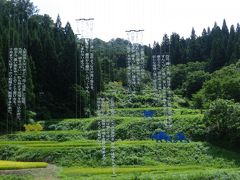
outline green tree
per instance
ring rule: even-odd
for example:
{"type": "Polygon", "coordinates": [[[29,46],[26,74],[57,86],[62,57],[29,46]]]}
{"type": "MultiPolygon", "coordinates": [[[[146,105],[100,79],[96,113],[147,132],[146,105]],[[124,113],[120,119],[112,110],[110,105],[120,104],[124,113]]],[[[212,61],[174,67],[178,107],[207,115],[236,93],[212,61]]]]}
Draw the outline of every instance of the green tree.
{"type": "Polygon", "coordinates": [[[227,50],[226,54],[228,62],[229,63],[234,62],[235,59],[236,61],[236,56],[234,52],[235,40],[236,36],[235,33],[235,31],[233,24],[230,28],[229,41],[228,39],[227,50]]]}
{"type": "Polygon", "coordinates": [[[183,63],[181,57],[181,51],[180,47],[181,49],[180,42],[180,37],[177,33],[173,33],[170,37],[171,47],[170,52],[171,50],[171,63],[174,64],[179,64],[183,63]]]}
{"type": "Polygon", "coordinates": [[[188,47],[187,51],[188,55],[187,54],[188,58],[188,61],[198,61],[200,60],[199,45],[197,37],[195,33],[195,31],[193,27],[192,29],[190,39],[188,41],[188,47]]]}
{"type": "Polygon", "coordinates": [[[35,67],[31,57],[30,56],[27,60],[27,69],[26,86],[26,97],[27,109],[30,110],[35,110],[35,99],[34,86],[32,78],[32,69],[36,68],[35,67]]]}
{"type": "Polygon", "coordinates": [[[170,54],[170,40],[167,34],[164,34],[161,45],[161,53],[164,54],[170,54]]]}
{"type": "Polygon", "coordinates": [[[210,76],[209,73],[205,72],[201,70],[202,71],[196,71],[189,73],[188,74],[188,75],[185,82],[183,83],[182,87],[184,92],[184,96],[190,98],[192,97],[192,94],[196,93],[198,91],[202,88],[204,82],[208,80],[209,78],[210,80],[210,76]]]}
{"type": "MultiPolygon", "coordinates": [[[[172,89],[174,90],[178,89],[182,94],[186,87],[183,87],[183,84],[186,82],[190,75],[191,74],[195,72],[201,71],[201,72],[205,71],[205,69],[206,63],[202,62],[190,62],[186,64],[179,64],[171,67],[171,73],[172,85],[172,89]]],[[[190,79],[189,80],[190,82],[190,79]]]]}
{"type": "Polygon", "coordinates": [[[210,71],[212,71],[212,72],[217,69],[218,69],[224,65],[225,57],[225,51],[223,41],[221,30],[217,25],[215,22],[214,29],[213,27],[211,35],[212,39],[211,57],[210,66],[210,71]]]}
{"type": "Polygon", "coordinates": [[[211,46],[211,42],[209,34],[209,32],[207,32],[207,31],[204,27],[202,34],[202,35],[199,39],[200,44],[200,48],[199,50],[201,55],[199,56],[201,56],[201,60],[207,61],[210,56],[211,46]]]}
{"type": "Polygon", "coordinates": [[[0,106],[1,104],[0,109],[0,122],[1,128],[2,130],[6,130],[6,121],[7,105],[7,85],[6,74],[6,70],[5,65],[3,59],[1,55],[1,52],[0,55],[0,106]]]}
{"type": "Polygon", "coordinates": [[[198,104],[198,107],[204,107],[208,108],[210,103],[215,100],[219,98],[224,99],[233,100],[236,102],[240,102],[240,73],[239,69],[240,65],[240,61],[238,63],[227,66],[213,73],[210,80],[205,82],[202,89],[196,94],[194,98],[196,103],[198,104]],[[202,102],[202,104],[201,105],[198,103],[202,102]]]}
{"type": "Polygon", "coordinates": [[[218,99],[214,101],[213,101],[210,106],[204,117],[204,123],[206,124],[207,130],[207,140],[208,140],[216,144],[219,144],[228,147],[239,147],[240,139],[239,141],[240,135],[240,124],[239,126],[240,118],[240,104],[234,103],[235,102],[228,100],[218,99]]]}
{"type": "Polygon", "coordinates": [[[228,42],[229,34],[229,32],[226,22],[225,18],[223,21],[222,30],[223,37],[224,41],[224,46],[226,47],[228,42]]]}

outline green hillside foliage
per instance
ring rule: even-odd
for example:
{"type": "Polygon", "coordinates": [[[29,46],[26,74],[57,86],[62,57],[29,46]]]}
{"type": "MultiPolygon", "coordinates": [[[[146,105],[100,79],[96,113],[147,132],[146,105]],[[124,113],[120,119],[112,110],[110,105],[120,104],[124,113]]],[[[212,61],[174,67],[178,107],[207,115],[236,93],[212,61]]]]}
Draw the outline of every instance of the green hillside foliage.
{"type": "MultiPolygon", "coordinates": [[[[17,1],[18,0],[10,1],[0,0],[0,11],[0,65],[1,69],[0,74],[0,81],[1,85],[0,98],[1,105],[0,114],[2,121],[6,118],[7,68],[8,54],[7,54],[9,46],[13,46],[13,39],[9,39],[9,32],[14,33],[15,45],[22,43],[28,50],[29,63],[28,68],[28,87],[27,91],[28,109],[37,113],[37,119],[47,119],[56,118],[75,117],[75,97],[81,98],[80,104],[77,105],[82,108],[77,116],[87,116],[91,113],[94,114],[95,104],[96,97],[92,96],[90,100],[85,90],[82,78],[76,80],[76,76],[84,76],[83,72],[81,72],[75,67],[79,65],[79,40],[74,34],[70,24],[62,25],[60,16],[56,17],[55,23],[49,15],[39,15],[37,9],[29,0],[17,1]],[[90,109],[85,106],[91,101],[90,109]],[[22,30],[24,33],[24,38],[22,38],[22,30]]],[[[237,62],[240,57],[238,45],[240,38],[239,24],[235,27],[232,25],[229,32],[225,19],[221,28],[215,23],[213,28],[204,29],[201,36],[196,36],[193,28],[190,37],[185,39],[174,33],[169,36],[165,35],[164,41],[170,41],[171,45],[172,79],[172,89],[177,94],[189,99],[202,88],[203,84],[213,76],[213,72],[227,65],[237,62]]],[[[98,39],[94,39],[94,53],[96,68],[96,92],[103,91],[109,82],[121,82],[124,88],[126,85],[126,46],[128,42],[125,40],[117,38],[107,42],[98,39]]],[[[138,92],[144,95],[142,101],[146,100],[146,96],[153,97],[148,99],[152,104],[156,105],[154,98],[147,90],[152,89],[151,80],[152,63],[151,58],[152,53],[158,52],[160,47],[164,48],[164,42],[156,43],[152,46],[145,46],[145,77],[143,81],[143,86],[148,86],[144,92],[138,92]]],[[[226,94],[227,98],[233,98],[239,101],[237,90],[239,89],[237,79],[234,78],[234,83],[226,76],[224,82],[228,83],[223,85],[222,91],[230,85],[232,89],[226,94]],[[235,86],[231,86],[229,83],[235,84],[235,86]]],[[[146,106],[138,103],[130,104],[120,102],[119,106],[124,107],[133,107],[146,106]]],[[[213,80],[208,83],[218,83],[213,80]]],[[[123,95],[125,100],[128,96],[123,95]]]]}
{"type": "Polygon", "coordinates": [[[215,100],[219,98],[222,99],[234,100],[236,102],[240,102],[240,95],[239,97],[240,91],[240,61],[239,61],[235,64],[233,64],[225,67],[220,70],[216,71],[215,72],[211,74],[211,76],[210,80],[206,81],[203,86],[201,90],[198,93],[194,95],[195,103],[196,107],[201,108],[206,107],[204,108],[208,108],[210,103],[215,100]]]}
{"type": "Polygon", "coordinates": [[[240,126],[240,104],[229,100],[217,99],[219,100],[214,101],[211,104],[204,118],[205,123],[208,128],[207,136],[210,141],[216,144],[222,144],[229,147],[233,148],[234,147],[239,149],[240,126]]]}
{"type": "MultiPolygon", "coordinates": [[[[116,165],[121,166],[139,165],[146,166],[153,166],[162,164],[175,165],[194,165],[194,164],[211,167],[224,168],[239,167],[239,154],[224,150],[221,149],[206,143],[195,142],[189,143],[158,143],[154,141],[148,140],[146,141],[118,141],[116,144],[116,165]]],[[[4,142],[0,141],[0,151],[1,153],[0,158],[4,160],[31,161],[43,161],[57,164],[63,166],[74,166],[97,167],[102,164],[101,146],[94,140],[85,140],[79,141],[58,142],[50,141],[36,141],[32,142],[26,141],[14,141],[10,146],[4,142]]],[[[106,164],[102,166],[111,166],[111,161],[110,156],[107,156],[106,164]]],[[[110,151],[110,145],[106,145],[107,153],[110,151]]]]}
{"type": "MultiPolygon", "coordinates": [[[[80,45],[82,41],[74,32],[69,22],[62,24],[60,15],[56,16],[56,22],[48,14],[42,15],[38,14],[38,10],[30,0],[0,0],[0,148],[0,160],[27,162],[46,162],[62,167],[58,178],[65,179],[111,179],[111,142],[106,141],[106,161],[102,162],[102,142],[98,142],[99,121],[115,122],[115,146],[117,179],[240,179],[240,157],[239,153],[240,131],[240,25],[231,25],[229,30],[225,19],[221,27],[215,23],[213,27],[204,29],[201,35],[197,36],[193,27],[189,37],[185,38],[176,33],[165,34],[162,40],[151,45],[144,45],[145,57],[144,75],[139,90],[135,93],[129,93],[127,86],[127,47],[128,41],[118,38],[105,42],[98,38],[93,39],[94,53],[94,91],[87,92],[84,81],[86,73],[79,68],[81,55],[80,45]],[[8,74],[8,50],[13,47],[22,47],[27,49],[26,118],[21,121],[22,127],[16,125],[7,114],[8,74]],[[167,43],[170,42],[171,76],[172,121],[171,128],[166,127],[166,118],[163,106],[162,95],[153,89],[152,55],[168,49],[167,43]],[[115,103],[114,114],[110,116],[97,117],[96,104],[97,97],[113,97],[115,103]],[[176,133],[181,132],[189,139],[191,143],[157,142],[151,139],[152,135],[164,130],[172,139],[176,133]],[[151,110],[155,112],[153,118],[146,118],[143,114],[145,110],[151,110]],[[24,123],[26,132],[22,132],[24,123]]],[[[5,175],[0,171],[0,179],[31,179],[34,175],[25,176],[5,175]]]]}

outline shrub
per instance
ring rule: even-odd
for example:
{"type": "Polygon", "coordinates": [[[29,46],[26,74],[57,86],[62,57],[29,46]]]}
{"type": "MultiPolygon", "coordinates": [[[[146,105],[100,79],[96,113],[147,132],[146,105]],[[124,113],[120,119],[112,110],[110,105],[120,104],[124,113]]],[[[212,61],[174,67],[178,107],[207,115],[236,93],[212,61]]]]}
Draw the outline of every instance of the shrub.
{"type": "Polygon", "coordinates": [[[212,102],[209,109],[206,113],[204,117],[204,121],[206,125],[207,129],[207,137],[210,141],[221,144],[224,144],[228,146],[234,146],[238,147],[240,140],[240,104],[234,102],[229,100],[217,99],[217,100],[212,102]]]}
{"type": "Polygon", "coordinates": [[[32,124],[24,124],[24,127],[26,132],[33,131],[42,131],[43,129],[42,125],[39,123],[34,123],[32,124]]]}
{"type": "Polygon", "coordinates": [[[42,131],[40,132],[36,131],[32,131],[30,132],[21,132],[14,134],[7,135],[6,134],[5,139],[13,141],[13,140],[22,141],[37,141],[41,140],[50,141],[65,141],[69,140],[82,139],[83,137],[83,133],[78,131],[42,131]]]}
{"type": "Polygon", "coordinates": [[[240,102],[240,73],[239,68],[240,60],[237,64],[233,64],[216,71],[212,74],[211,75],[211,79],[205,82],[202,89],[196,94],[195,94],[193,99],[194,101],[194,105],[198,108],[208,108],[212,101],[219,99],[224,99],[233,100],[236,102],[240,102]]]}

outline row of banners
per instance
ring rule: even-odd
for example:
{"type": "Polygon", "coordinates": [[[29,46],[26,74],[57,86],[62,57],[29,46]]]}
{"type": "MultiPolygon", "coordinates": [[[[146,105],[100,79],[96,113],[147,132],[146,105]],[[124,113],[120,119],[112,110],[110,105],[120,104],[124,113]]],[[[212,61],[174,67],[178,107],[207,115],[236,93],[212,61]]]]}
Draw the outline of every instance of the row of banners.
{"type": "MultiPolygon", "coordinates": [[[[26,64],[27,60],[27,50],[22,48],[10,48],[9,51],[8,73],[9,71],[8,86],[8,112],[14,119],[21,120],[23,117],[23,111],[26,105],[26,82],[27,68],[26,64]]],[[[142,30],[137,31],[128,31],[129,43],[127,47],[127,66],[128,88],[130,93],[134,93],[140,89],[141,82],[144,77],[145,72],[145,57],[144,48],[142,44],[142,30]]],[[[115,113],[114,108],[114,99],[112,98],[102,97],[97,99],[97,114],[100,119],[98,121],[98,141],[102,148],[102,153],[103,163],[106,159],[106,144],[110,142],[111,148],[110,153],[112,161],[113,170],[113,174],[115,174],[115,147],[114,143],[115,139],[115,123],[112,117],[115,113]]],[[[162,101],[165,108],[164,115],[168,117],[168,123],[170,122],[172,113],[171,108],[171,93],[170,88],[171,84],[170,71],[170,58],[168,54],[163,55],[152,55],[153,75],[153,81],[154,89],[162,95],[162,101]]],[[[80,50],[81,54],[80,59],[80,69],[85,75],[85,88],[87,92],[94,91],[94,64],[93,45],[93,41],[91,37],[91,33],[87,33],[87,39],[82,35],[80,50]]],[[[92,32],[92,24],[88,24],[86,25],[92,32]]],[[[89,23],[85,19],[83,22],[89,23]]],[[[84,34],[84,31],[80,32],[84,34]]],[[[82,23],[83,27],[84,23],[82,23]]]]}

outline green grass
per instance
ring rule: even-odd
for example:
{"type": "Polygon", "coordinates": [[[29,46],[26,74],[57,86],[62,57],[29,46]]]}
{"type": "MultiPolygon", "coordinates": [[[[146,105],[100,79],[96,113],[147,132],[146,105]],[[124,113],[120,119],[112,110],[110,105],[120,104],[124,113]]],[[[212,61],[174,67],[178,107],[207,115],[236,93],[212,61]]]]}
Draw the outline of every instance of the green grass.
{"type": "Polygon", "coordinates": [[[19,132],[12,134],[6,135],[1,137],[2,140],[11,141],[51,141],[65,141],[77,139],[83,139],[84,134],[82,131],[76,130],[61,130],[57,131],[39,131],[33,132],[35,131],[29,132],[19,132]]]}
{"type": "MultiPolygon", "coordinates": [[[[44,122],[46,131],[47,130],[84,130],[89,130],[93,127],[92,125],[97,118],[93,117],[91,118],[71,119],[56,119],[44,121],[40,122],[44,122]]],[[[117,122],[121,123],[128,119],[135,120],[144,119],[143,115],[143,111],[146,110],[152,110],[156,111],[155,115],[153,116],[158,120],[160,116],[162,120],[163,118],[163,108],[159,107],[152,107],[150,108],[120,108],[116,109],[114,118],[117,122]]],[[[183,108],[176,108],[178,109],[173,108],[173,113],[175,116],[182,115],[201,115],[201,114],[200,110],[191,109],[183,108]]]]}
{"type": "MultiPolygon", "coordinates": [[[[48,141],[67,141],[72,140],[87,139],[96,140],[98,131],[98,120],[102,120],[97,118],[90,118],[88,119],[68,119],[62,120],[55,124],[51,124],[58,130],[35,132],[18,132],[13,134],[5,135],[0,138],[4,140],[17,141],[37,141],[41,140],[48,141]]],[[[149,139],[152,134],[156,132],[162,131],[166,131],[164,124],[165,117],[156,117],[149,119],[142,117],[123,117],[115,116],[111,118],[115,121],[116,125],[115,137],[119,140],[144,140],[149,139]]],[[[178,132],[183,132],[189,139],[196,140],[200,140],[204,138],[205,132],[205,127],[203,124],[203,114],[186,114],[186,115],[176,114],[173,118],[173,125],[170,132],[166,132],[172,136],[178,132]]]]}
{"type": "MultiPolygon", "coordinates": [[[[236,178],[234,179],[240,178],[240,168],[222,168],[222,169],[210,167],[202,166],[175,166],[162,165],[158,166],[150,166],[120,167],[116,167],[115,171],[116,175],[114,179],[215,179],[227,179],[236,178]]],[[[64,168],[61,173],[62,179],[112,179],[112,167],[100,168],[94,168],[74,167],[69,168],[64,168]]]]}
{"type": "MultiPolygon", "coordinates": [[[[116,162],[117,166],[116,171],[117,175],[116,179],[240,179],[240,155],[234,152],[228,151],[204,142],[199,142],[202,138],[206,129],[203,122],[203,114],[198,110],[193,110],[184,108],[178,109],[174,109],[173,124],[171,131],[164,130],[164,123],[165,117],[162,116],[162,108],[126,108],[124,109],[116,109],[116,114],[113,118],[116,124],[115,133],[116,137],[115,148],[116,162]],[[172,136],[177,132],[182,131],[191,141],[191,143],[162,143],[150,140],[149,136],[158,131],[165,131],[172,136]],[[143,117],[143,111],[147,109],[156,111],[158,116],[150,119],[143,117]]],[[[64,167],[61,176],[64,179],[111,179],[112,172],[110,154],[110,143],[106,143],[106,161],[104,165],[102,163],[102,146],[96,141],[98,129],[98,118],[94,118],[72,119],[64,119],[45,121],[45,131],[37,132],[18,132],[0,137],[0,159],[4,160],[38,162],[46,162],[64,167]]],[[[0,179],[7,177],[0,175],[0,179]]],[[[7,176],[11,179],[15,177],[7,176]]]]}
{"type": "Polygon", "coordinates": [[[33,176],[27,175],[20,175],[22,176],[16,175],[0,175],[0,180],[32,180],[35,178],[33,176]]]}
{"type": "Polygon", "coordinates": [[[0,170],[5,170],[20,169],[38,168],[44,168],[48,166],[48,164],[44,162],[24,162],[8,161],[4,161],[0,160],[0,170]]]}
{"type": "MultiPolygon", "coordinates": [[[[240,164],[240,158],[239,154],[224,150],[206,143],[199,142],[183,143],[159,143],[149,140],[142,141],[138,140],[136,141],[119,141],[115,143],[116,149],[116,163],[121,166],[130,165],[153,166],[161,164],[178,165],[196,165],[196,164],[208,166],[221,167],[238,167],[240,164]]],[[[23,161],[43,161],[64,166],[75,166],[98,167],[102,163],[101,146],[97,141],[89,140],[81,140],[79,141],[53,142],[37,141],[30,142],[24,141],[14,141],[10,143],[0,141],[0,159],[23,161]]],[[[110,144],[106,144],[106,150],[107,156],[106,165],[111,165],[110,154],[110,144]]]]}

